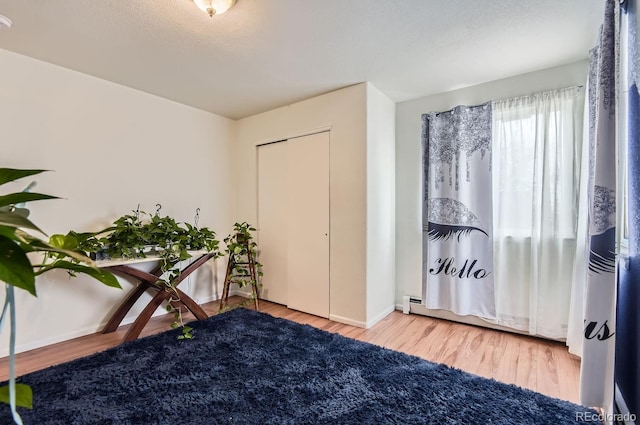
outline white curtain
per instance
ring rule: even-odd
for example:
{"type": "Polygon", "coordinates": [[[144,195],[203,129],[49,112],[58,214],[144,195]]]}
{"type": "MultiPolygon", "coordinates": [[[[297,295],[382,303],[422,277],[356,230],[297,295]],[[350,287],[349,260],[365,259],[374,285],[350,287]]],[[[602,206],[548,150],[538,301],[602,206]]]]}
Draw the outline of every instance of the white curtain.
{"type": "Polygon", "coordinates": [[[578,202],[578,221],[576,245],[576,257],[572,282],[571,296],[566,343],[569,352],[580,357],[582,353],[584,322],[585,290],[588,268],[588,239],[589,221],[588,217],[589,211],[588,189],[589,167],[589,105],[585,100],[583,119],[583,146],[581,163],[582,167],[580,179],[580,192],[578,202]]]}
{"type": "Polygon", "coordinates": [[[584,90],[575,87],[493,102],[493,219],[496,315],[499,324],[549,338],[566,338],[577,244],[578,213],[582,159],[582,121],[584,90]]]}

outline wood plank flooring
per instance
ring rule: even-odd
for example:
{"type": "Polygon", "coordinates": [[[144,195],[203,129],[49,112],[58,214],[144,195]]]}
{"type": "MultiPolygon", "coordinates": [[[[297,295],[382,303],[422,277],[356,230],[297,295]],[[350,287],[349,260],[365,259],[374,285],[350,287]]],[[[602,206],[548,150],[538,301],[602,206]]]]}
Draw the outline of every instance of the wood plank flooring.
{"type": "MultiPolygon", "coordinates": [[[[441,363],[485,377],[531,389],[556,398],[578,402],[578,387],[580,362],[578,358],[568,353],[567,348],[561,343],[415,315],[408,315],[395,311],[373,327],[366,330],[288,309],[282,305],[261,301],[261,311],[274,316],[313,326],[328,331],[441,363]]],[[[17,373],[20,375],[94,353],[119,344],[128,327],[123,325],[116,332],[109,334],[94,334],[22,353],[17,356],[17,373]]],[[[173,319],[172,314],[152,319],[140,336],[144,336],[167,330],[173,319]]],[[[0,380],[8,379],[8,361],[4,357],[0,362],[0,380]]],[[[202,306],[209,315],[217,313],[218,303],[214,302],[202,306]]],[[[233,302],[239,302],[240,298],[234,297],[233,302]]]]}

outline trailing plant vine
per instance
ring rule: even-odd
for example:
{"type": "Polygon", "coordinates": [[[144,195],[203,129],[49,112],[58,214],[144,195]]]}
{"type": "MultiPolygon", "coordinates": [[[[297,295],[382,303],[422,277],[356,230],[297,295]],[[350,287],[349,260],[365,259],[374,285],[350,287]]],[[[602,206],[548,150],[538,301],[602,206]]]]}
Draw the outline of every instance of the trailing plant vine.
{"type": "Polygon", "coordinates": [[[148,256],[158,257],[162,273],[157,283],[170,293],[167,303],[167,311],[173,313],[175,318],[171,328],[182,327],[182,334],[177,337],[181,339],[189,339],[193,338],[192,328],[183,324],[182,310],[179,305],[180,297],[175,284],[180,276],[179,263],[192,257],[189,251],[204,251],[214,254],[213,258],[218,258],[220,254],[215,232],[208,228],[186,223],[178,223],[174,218],[157,214],[151,215],[142,211],[136,210],[115,220],[111,226],[93,235],[78,238],[81,248],[88,252],[97,259],[124,258],[144,258],[148,256]]]}

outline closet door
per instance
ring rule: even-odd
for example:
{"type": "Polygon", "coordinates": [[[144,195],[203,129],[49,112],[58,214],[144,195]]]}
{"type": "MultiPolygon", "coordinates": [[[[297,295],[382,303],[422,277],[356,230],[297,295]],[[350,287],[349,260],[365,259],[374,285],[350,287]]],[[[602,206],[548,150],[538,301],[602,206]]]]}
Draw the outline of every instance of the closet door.
{"type": "Polygon", "coordinates": [[[324,317],[329,317],[329,132],[325,132],[258,147],[258,234],[259,260],[263,265],[263,273],[261,298],[286,305],[291,308],[324,317]]]}
{"type": "Polygon", "coordinates": [[[259,262],[263,265],[264,274],[262,280],[261,298],[281,304],[287,304],[287,233],[288,219],[285,208],[288,202],[287,187],[288,183],[287,172],[287,142],[282,142],[258,146],[258,221],[257,225],[258,233],[259,262]]]}
{"type": "Polygon", "coordinates": [[[310,135],[287,140],[287,206],[285,214],[287,221],[287,303],[290,308],[325,317],[329,317],[329,132],[310,135]]]}

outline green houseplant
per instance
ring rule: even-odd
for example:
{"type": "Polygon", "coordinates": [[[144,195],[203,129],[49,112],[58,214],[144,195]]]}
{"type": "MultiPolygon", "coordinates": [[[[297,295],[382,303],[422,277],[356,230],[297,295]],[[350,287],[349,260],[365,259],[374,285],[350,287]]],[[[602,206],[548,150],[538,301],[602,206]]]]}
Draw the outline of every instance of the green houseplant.
{"type": "Polygon", "coordinates": [[[193,251],[205,251],[217,258],[220,254],[215,232],[206,227],[199,227],[186,223],[180,223],[170,216],[151,215],[137,210],[130,214],[124,215],[115,220],[111,226],[94,234],[77,235],[80,248],[93,258],[101,259],[114,258],[144,258],[150,256],[159,258],[162,273],[157,283],[163,285],[170,294],[167,304],[167,310],[174,313],[175,319],[171,327],[182,327],[182,335],[178,336],[179,339],[189,339],[193,337],[192,328],[183,324],[181,307],[176,307],[180,298],[174,282],[180,277],[179,263],[190,258],[193,251]]]}
{"type": "MultiPolygon", "coordinates": [[[[79,234],[71,232],[66,235],[54,235],[47,241],[33,234],[47,235],[28,218],[29,210],[21,206],[27,202],[57,199],[53,196],[25,191],[0,195],[0,280],[5,283],[6,296],[0,319],[0,327],[4,322],[5,317],[9,312],[11,329],[10,340],[10,371],[9,385],[0,388],[0,401],[10,404],[14,422],[22,424],[16,406],[32,408],[32,392],[29,386],[15,383],[15,287],[24,290],[36,297],[36,277],[52,269],[64,269],[72,276],[78,273],[87,274],[108,286],[120,288],[117,279],[109,272],[96,268],[91,260],[79,250],[79,237],[88,239],[92,234],[79,234]]],[[[26,170],[7,168],[0,168],[0,186],[30,176],[39,174],[46,170],[26,170]]]]}
{"type": "MultiPolygon", "coordinates": [[[[257,230],[247,222],[237,223],[234,224],[234,232],[228,235],[224,240],[226,246],[225,251],[229,257],[227,279],[231,282],[237,284],[239,288],[249,287],[252,289],[251,294],[247,300],[232,307],[234,308],[244,306],[256,301],[259,290],[262,286],[260,279],[263,275],[262,266],[257,260],[257,243],[254,241],[252,233],[257,230]],[[255,268],[255,273],[253,276],[248,263],[252,263],[255,268]]],[[[221,312],[232,308],[229,306],[223,307],[226,300],[223,293],[223,301],[221,305],[221,312]]],[[[228,283],[229,282],[225,282],[225,287],[228,283]]]]}

